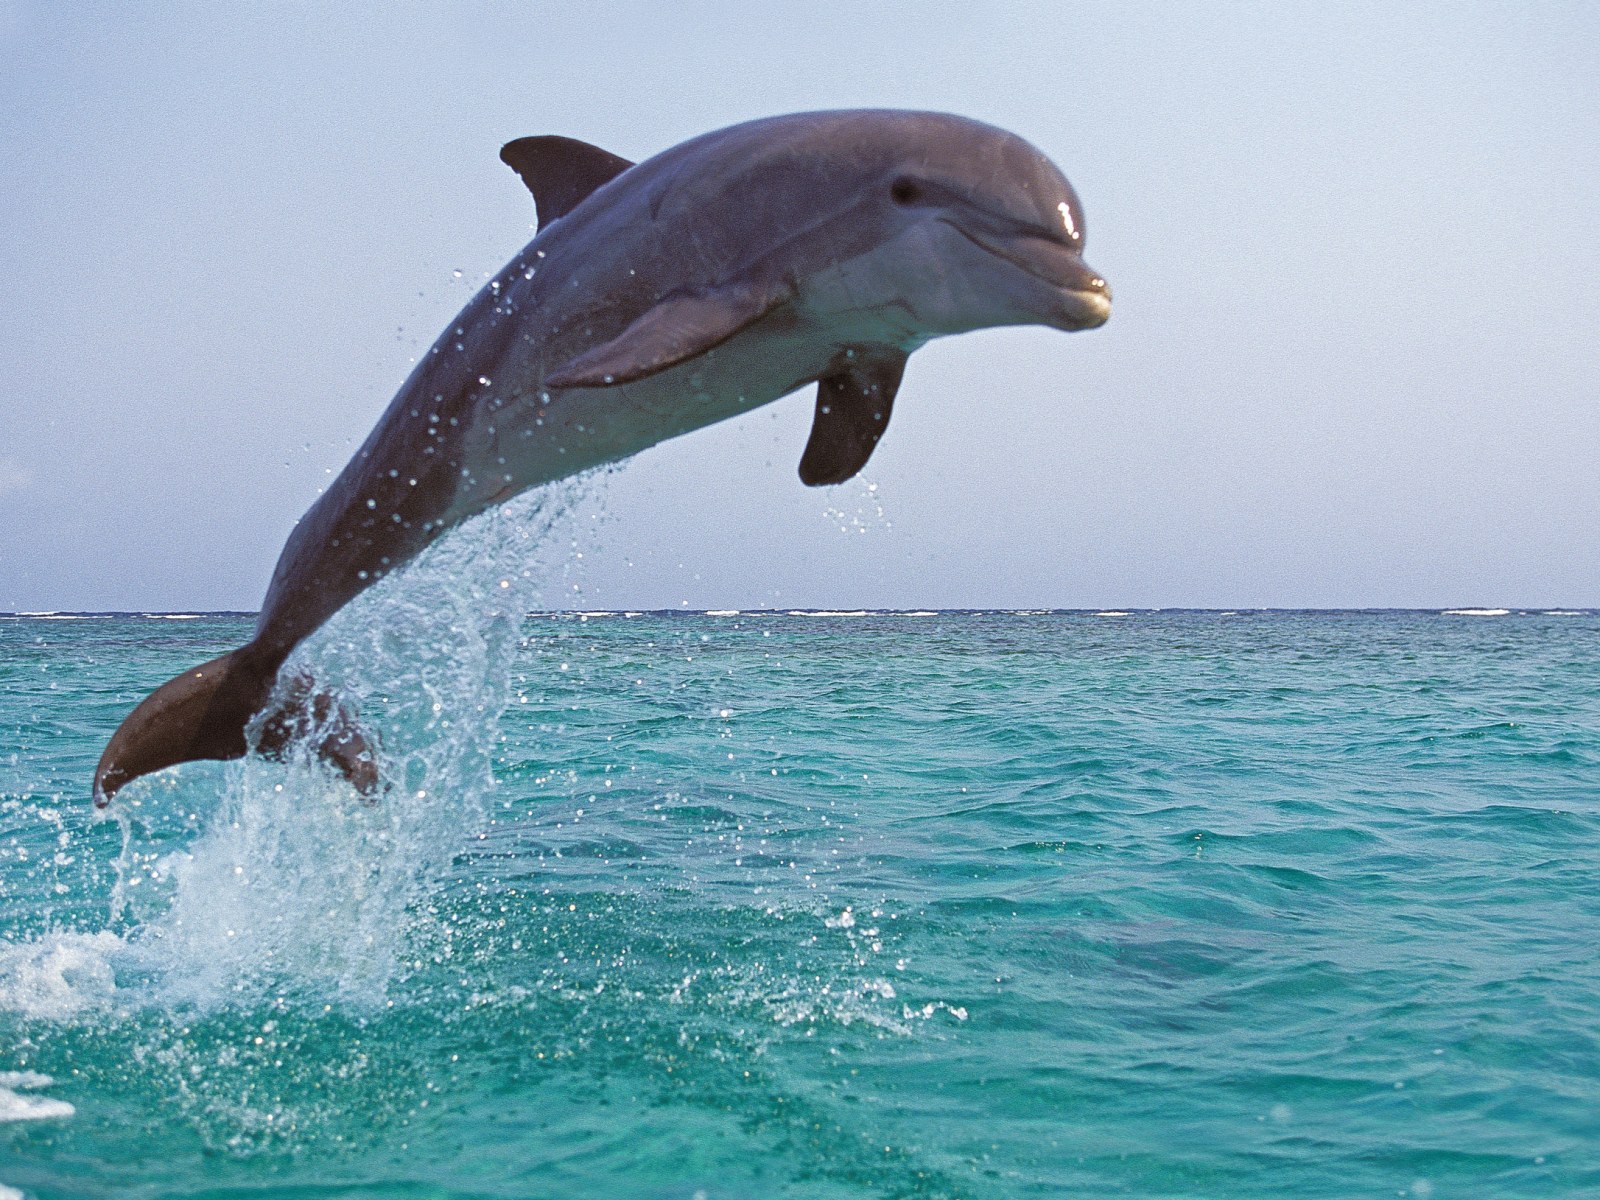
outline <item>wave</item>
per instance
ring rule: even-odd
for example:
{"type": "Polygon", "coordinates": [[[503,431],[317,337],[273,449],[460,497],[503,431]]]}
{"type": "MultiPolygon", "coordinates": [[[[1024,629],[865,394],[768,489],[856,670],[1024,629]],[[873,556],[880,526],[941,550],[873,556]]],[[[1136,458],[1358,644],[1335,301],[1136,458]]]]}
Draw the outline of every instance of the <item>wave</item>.
{"type": "Polygon", "coordinates": [[[1497,617],[1510,615],[1510,610],[1502,608],[1457,608],[1441,610],[1441,615],[1460,616],[1497,617]]]}
{"type": "Polygon", "coordinates": [[[71,613],[55,611],[46,612],[20,612],[5,615],[10,619],[41,620],[69,621],[90,620],[108,620],[113,619],[113,614],[101,613],[71,613]]]}

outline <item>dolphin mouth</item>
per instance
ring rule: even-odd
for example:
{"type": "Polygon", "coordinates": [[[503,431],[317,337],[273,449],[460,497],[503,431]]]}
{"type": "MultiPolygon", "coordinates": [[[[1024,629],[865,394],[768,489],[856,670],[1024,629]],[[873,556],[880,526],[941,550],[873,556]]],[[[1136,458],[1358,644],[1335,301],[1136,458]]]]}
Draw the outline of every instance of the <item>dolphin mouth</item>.
{"type": "Polygon", "coordinates": [[[1051,324],[1073,330],[1094,328],[1104,324],[1111,314],[1111,291],[1104,278],[1088,266],[1076,249],[1059,241],[1035,234],[1000,235],[974,231],[948,221],[962,236],[985,252],[1004,261],[1061,292],[1062,311],[1052,315],[1051,324]]]}

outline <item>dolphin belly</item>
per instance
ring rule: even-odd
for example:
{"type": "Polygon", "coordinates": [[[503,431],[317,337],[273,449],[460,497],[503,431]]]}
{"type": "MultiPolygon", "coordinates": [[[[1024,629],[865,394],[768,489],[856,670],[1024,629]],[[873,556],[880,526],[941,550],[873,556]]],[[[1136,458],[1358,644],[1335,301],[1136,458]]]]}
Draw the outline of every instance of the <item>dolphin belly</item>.
{"type": "Polygon", "coordinates": [[[470,483],[458,492],[444,519],[451,526],[522,491],[627,458],[664,441],[737,416],[777,400],[818,378],[838,352],[835,333],[784,311],[704,355],[641,380],[602,389],[529,389],[494,411],[483,414],[463,439],[462,457],[475,465],[470,483]]]}

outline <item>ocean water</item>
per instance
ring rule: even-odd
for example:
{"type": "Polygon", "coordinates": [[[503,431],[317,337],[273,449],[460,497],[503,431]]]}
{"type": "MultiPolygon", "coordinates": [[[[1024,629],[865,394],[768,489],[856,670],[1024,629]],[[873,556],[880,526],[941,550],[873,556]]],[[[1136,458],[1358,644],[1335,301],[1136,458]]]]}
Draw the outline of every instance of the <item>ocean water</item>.
{"type": "Polygon", "coordinates": [[[366,805],[309,760],[192,765],[131,786],[97,822],[87,792],[97,753],[125,711],[159,681],[246,639],[250,618],[224,614],[0,617],[0,1197],[746,1198],[769,1197],[1575,1197],[1600,1195],[1600,619],[1595,612],[675,613],[516,616],[495,594],[445,587],[449,571],[345,613],[302,659],[350,688],[383,738],[388,794],[366,805]]]}

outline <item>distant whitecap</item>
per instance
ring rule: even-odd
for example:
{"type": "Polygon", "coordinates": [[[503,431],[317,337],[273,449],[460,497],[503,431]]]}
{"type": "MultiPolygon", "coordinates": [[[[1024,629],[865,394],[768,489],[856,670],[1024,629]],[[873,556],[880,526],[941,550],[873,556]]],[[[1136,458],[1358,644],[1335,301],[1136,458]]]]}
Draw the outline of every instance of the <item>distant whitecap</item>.
{"type": "MultiPolygon", "coordinates": [[[[28,1090],[49,1086],[53,1081],[50,1076],[31,1071],[0,1072],[0,1123],[71,1117],[75,1112],[74,1106],[62,1100],[23,1093],[28,1090]]],[[[22,1195],[5,1187],[0,1193],[0,1200],[5,1200],[6,1194],[22,1195]]]]}

